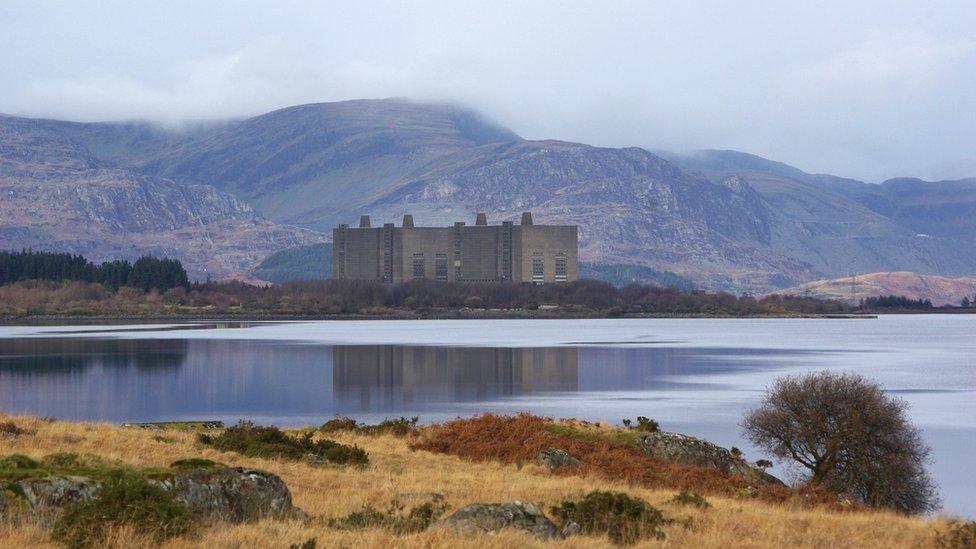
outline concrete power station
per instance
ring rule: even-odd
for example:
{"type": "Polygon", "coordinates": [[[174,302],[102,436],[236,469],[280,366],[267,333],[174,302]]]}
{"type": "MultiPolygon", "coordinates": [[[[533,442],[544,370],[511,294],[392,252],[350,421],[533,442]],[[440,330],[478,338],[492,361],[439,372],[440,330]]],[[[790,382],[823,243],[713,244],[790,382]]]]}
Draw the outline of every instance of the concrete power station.
{"type": "Polygon", "coordinates": [[[459,221],[448,227],[414,227],[412,215],[404,215],[401,228],[389,222],[381,227],[370,227],[370,216],[361,216],[358,228],[343,224],[333,230],[333,277],[340,279],[365,280],[399,283],[415,279],[424,279],[448,282],[467,282],[562,283],[578,280],[578,228],[574,225],[533,225],[531,213],[525,212],[518,226],[509,221],[496,225],[488,225],[486,215],[478,212],[474,226],[459,221]]]}

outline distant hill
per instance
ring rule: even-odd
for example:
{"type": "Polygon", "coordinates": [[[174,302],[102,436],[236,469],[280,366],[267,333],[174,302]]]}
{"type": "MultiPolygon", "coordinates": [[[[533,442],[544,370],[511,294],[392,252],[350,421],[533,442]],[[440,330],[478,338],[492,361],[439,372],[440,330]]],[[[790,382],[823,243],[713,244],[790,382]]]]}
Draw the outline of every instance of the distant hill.
{"type": "Polygon", "coordinates": [[[196,277],[244,273],[278,250],[329,241],[329,229],[340,222],[355,223],[361,213],[372,214],[374,223],[398,222],[404,213],[413,213],[418,224],[473,221],[475,212],[486,211],[491,221],[517,220],[521,211],[532,210],[538,223],[574,223],[580,226],[580,260],[592,264],[627,265],[680,275],[700,288],[763,292],[857,272],[912,272],[953,276],[976,275],[976,183],[972,180],[937,182],[893,179],[879,186],[829,175],[809,174],[791,166],[737,151],[705,151],[684,155],[633,148],[605,148],[553,140],[527,140],[463,107],[390,99],[300,105],[240,120],[196,124],[177,131],[137,122],[88,124],[7,117],[0,118],[0,188],[14,200],[0,204],[0,246],[67,250],[101,259],[149,252],[179,257],[196,277]]]}
{"type": "Polygon", "coordinates": [[[277,283],[282,283],[297,280],[315,280],[331,278],[332,272],[332,243],[321,243],[307,246],[291,248],[279,251],[265,258],[250,274],[259,279],[277,283]]]}
{"type": "Polygon", "coordinates": [[[94,157],[63,134],[55,123],[0,116],[0,249],[20,250],[25,248],[81,254],[95,262],[119,259],[133,260],[143,255],[175,258],[183,263],[191,277],[198,280],[246,271],[264,257],[275,250],[322,240],[322,236],[308,230],[280,225],[265,220],[242,201],[207,185],[182,185],[170,180],[111,165],[94,157]]]}
{"type": "MultiPolygon", "coordinates": [[[[282,250],[269,256],[249,273],[251,278],[278,283],[282,283],[297,280],[317,280],[332,277],[332,244],[322,243],[282,250]]],[[[652,284],[664,287],[674,287],[686,290],[694,289],[692,281],[673,273],[663,272],[639,265],[582,263],[579,268],[581,277],[602,280],[618,286],[634,283],[652,284]]]]}
{"type": "Polygon", "coordinates": [[[586,263],[581,263],[580,268],[580,277],[605,281],[619,287],[634,283],[649,284],[667,288],[671,287],[688,291],[695,289],[694,283],[690,280],[674,273],[658,271],[645,266],[624,264],[586,263]]]}
{"type": "Polygon", "coordinates": [[[821,280],[774,292],[778,294],[795,295],[808,295],[814,297],[850,301],[852,285],[854,289],[854,303],[864,298],[891,295],[908,297],[914,299],[930,300],[935,306],[946,305],[959,305],[963,298],[976,299],[976,277],[960,277],[954,278],[929,275],[921,275],[909,272],[889,272],[887,273],[873,273],[829,280],[821,280]]]}

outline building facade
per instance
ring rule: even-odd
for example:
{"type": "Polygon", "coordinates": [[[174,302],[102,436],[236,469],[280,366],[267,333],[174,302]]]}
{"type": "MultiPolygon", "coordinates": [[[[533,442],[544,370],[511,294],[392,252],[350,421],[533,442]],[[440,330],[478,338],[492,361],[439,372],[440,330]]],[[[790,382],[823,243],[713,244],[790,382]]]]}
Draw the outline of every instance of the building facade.
{"type": "Polygon", "coordinates": [[[371,228],[369,216],[362,216],[358,227],[340,226],[333,231],[333,278],[367,280],[399,283],[415,279],[425,279],[449,282],[476,282],[561,283],[578,280],[578,243],[577,226],[533,225],[531,213],[525,212],[519,225],[509,222],[488,226],[485,214],[479,213],[473,226],[458,221],[449,227],[415,227],[411,215],[404,215],[402,227],[397,227],[391,223],[371,228]]]}

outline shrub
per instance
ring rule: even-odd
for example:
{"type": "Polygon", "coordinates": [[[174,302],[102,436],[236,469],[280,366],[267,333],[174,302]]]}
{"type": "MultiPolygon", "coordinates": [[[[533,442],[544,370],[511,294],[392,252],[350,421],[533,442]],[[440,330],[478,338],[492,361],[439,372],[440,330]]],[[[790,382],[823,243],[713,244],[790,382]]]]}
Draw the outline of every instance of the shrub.
{"type": "Polygon", "coordinates": [[[640,431],[649,432],[659,432],[659,425],[657,421],[648,418],[643,416],[638,416],[636,430],[640,431]]]}
{"type": "Polygon", "coordinates": [[[771,461],[764,459],[760,459],[755,462],[756,467],[763,469],[767,469],[773,466],[773,464],[771,461]]]}
{"type": "Polygon", "coordinates": [[[625,428],[645,432],[659,432],[659,426],[658,422],[644,416],[637,416],[637,424],[635,427],[630,419],[621,420],[625,428]]]}
{"type": "Polygon", "coordinates": [[[976,521],[951,521],[945,531],[936,533],[935,546],[948,549],[970,549],[976,546],[976,521]]]}
{"type": "Polygon", "coordinates": [[[227,429],[217,436],[205,435],[198,436],[198,441],[223,451],[232,451],[249,457],[268,458],[281,458],[291,460],[299,460],[311,455],[332,464],[368,465],[368,454],[359,447],[341,444],[328,439],[314,440],[311,431],[295,437],[289,435],[274,426],[256,426],[251,422],[241,421],[235,426],[227,429]]]}
{"type": "Polygon", "coordinates": [[[17,436],[25,434],[29,434],[32,432],[20,427],[12,421],[7,421],[5,422],[0,422],[0,434],[4,435],[17,436]]]}
{"type": "Polygon", "coordinates": [[[751,441],[779,458],[791,458],[807,470],[809,483],[855,499],[868,506],[888,508],[905,513],[921,513],[938,509],[939,503],[934,485],[925,468],[930,452],[917,428],[911,425],[906,414],[907,405],[903,400],[887,396],[880,386],[858,375],[824,372],[778,379],[767,392],[759,408],[748,413],[743,422],[744,431],[751,441]]]}
{"type": "Polygon", "coordinates": [[[27,456],[20,454],[11,454],[0,458],[0,470],[13,470],[36,469],[42,467],[41,463],[27,456]]]}
{"type": "Polygon", "coordinates": [[[707,509],[712,505],[701,495],[696,492],[687,491],[683,490],[673,497],[669,502],[680,505],[689,505],[697,507],[701,509],[707,509]]]}
{"type": "Polygon", "coordinates": [[[379,435],[388,434],[399,437],[405,436],[416,431],[418,421],[419,417],[391,419],[386,419],[375,425],[360,424],[351,418],[339,416],[323,424],[319,430],[326,433],[332,432],[345,431],[354,432],[369,435],[379,435]]]}
{"type": "Polygon", "coordinates": [[[447,505],[441,498],[436,497],[420,505],[413,507],[405,513],[405,507],[397,500],[392,500],[385,511],[379,511],[370,504],[343,517],[329,519],[328,525],[333,528],[351,530],[373,528],[384,528],[398,534],[416,533],[425,530],[447,510],[447,505]]]}
{"type": "Polygon", "coordinates": [[[615,492],[594,491],[587,494],[583,499],[575,501],[565,501],[551,509],[552,514],[564,523],[574,522],[579,525],[583,533],[590,534],[606,533],[612,542],[619,545],[632,544],[644,538],[662,540],[666,537],[662,527],[673,522],[664,516],[662,512],[642,499],[615,492]]]}
{"type": "Polygon", "coordinates": [[[289,545],[289,549],[316,549],[317,545],[317,539],[313,537],[307,539],[303,542],[289,545]]]}
{"type": "Polygon", "coordinates": [[[53,525],[52,539],[71,547],[82,547],[101,546],[109,529],[114,527],[125,526],[131,527],[136,533],[148,536],[157,543],[190,532],[196,524],[188,508],[177,501],[165,490],[136,475],[120,472],[107,478],[97,496],[89,501],[75,503],[69,506],[53,525]]]}
{"type": "Polygon", "coordinates": [[[174,469],[187,469],[210,468],[217,467],[219,464],[209,459],[203,458],[187,458],[185,459],[177,460],[171,463],[170,467],[174,469]]]}

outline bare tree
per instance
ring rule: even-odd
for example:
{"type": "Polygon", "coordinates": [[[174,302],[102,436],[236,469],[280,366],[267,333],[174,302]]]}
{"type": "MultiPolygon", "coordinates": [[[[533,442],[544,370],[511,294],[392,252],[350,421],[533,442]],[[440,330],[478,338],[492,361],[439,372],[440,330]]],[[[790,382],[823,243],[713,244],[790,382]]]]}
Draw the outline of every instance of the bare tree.
{"type": "Polygon", "coordinates": [[[780,378],[767,390],[760,407],[748,413],[742,421],[746,436],[753,442],[779,458],[792,460],[808,470],[808,482],[848,496],[869,506],[890,508],[905,513],[921,513],[938,509],[939,501],[935,487],[925,468],[931,452],[918,431],[906,418],[907,403],[903,400],[886,395],[880,385],[856,374],[820,373],[780,378]]]}

